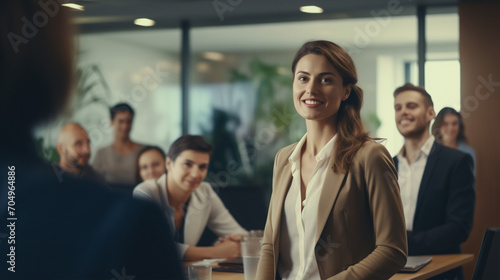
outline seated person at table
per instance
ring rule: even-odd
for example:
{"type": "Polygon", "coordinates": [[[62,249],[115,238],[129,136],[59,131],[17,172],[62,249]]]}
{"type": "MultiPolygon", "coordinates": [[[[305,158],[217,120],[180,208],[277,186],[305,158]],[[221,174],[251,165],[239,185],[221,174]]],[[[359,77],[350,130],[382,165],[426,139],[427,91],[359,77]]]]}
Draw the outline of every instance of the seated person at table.
{"type": "Polygon", "coordinates": [[[203,181],[206,177],[211,154],[212,146],[199,136],[185,135],[176,140],[170,148],[166,161],[167,173],[156,180],[152,179],[139,184],[134,190],[134,196],[151,199],[158,203],[172,223],[175,230],[175,239],[178,243],[181,256],[185,260],[197,260],[207,258],[227,258],[240,256],[240,240],[239,235],[247,234],[247,231],[240,226],[225,207],[220,199],[209,184],[203,181]],[[196,246],[206,226],[216,234],[224,238],[211,247],[200,247],[196,246]]]}
{"type": "Polygon", "coordinates": [[[138,169],[137,170],[137,183],[151,179],[158,179],[165,173],[166,169],[166,156],[163,150],[156,146],[148,146],[142,149],[138,155],[137,162],[138,169]]]}
{"type": "Polygon", "coordinates": [[[130,190],[135,186],[136,182],[135,169],[136,171],[136,162],[138,154],[145,146],[141,144],[133,142],[130,137],[134,115],[134,111],[131,106],[126,103],[120,103],[110,108],[111,124],[114,130],[114,140],[112,144],[98,150],[93,161],[93,167],[105,177],[106,181],[120,189],[130,190]]]}
{"type": "Polygon", "coordinates": [[[58,163],[54,163],[53,166],[58,176],[62,181],[65,173],[69,174],[76,177],[88,179],[105,185],[105,179],[92,168],[88,163],[91,154],[90,141],[87,133],[78,123],[69,123],[63,126],[59,134],[56,148],[60,158],[58,163]]]}

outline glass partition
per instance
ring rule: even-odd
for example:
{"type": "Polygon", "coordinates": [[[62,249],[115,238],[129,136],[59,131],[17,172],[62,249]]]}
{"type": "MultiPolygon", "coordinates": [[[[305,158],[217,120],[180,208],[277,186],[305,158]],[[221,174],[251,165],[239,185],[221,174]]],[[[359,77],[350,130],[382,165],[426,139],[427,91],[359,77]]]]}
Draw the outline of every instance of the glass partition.
{"type": "Polygon", "coordinates": [[[91,142],[92,151],[111,143],[113,139],[113,132],[110,126],[110,118],[109,107],[119,102],[128,102],[136,112],[131,133],[132,140],[140,143],[160,146],[164,149],[168,148],[171,142],[181,135],[181,127],[180,62],[179,58],[180,48],[180,30],[154,30],[147,31],[100,33],[79,35],[78,41],[77,76],[74,97],[68,113],[54,122],[39,129],[36,134],[45,157],[51,161],[57,160],[57,154],[54,148],[60,128],[65,123],[71,121],[79,122],[88,132],[91,142]]]}

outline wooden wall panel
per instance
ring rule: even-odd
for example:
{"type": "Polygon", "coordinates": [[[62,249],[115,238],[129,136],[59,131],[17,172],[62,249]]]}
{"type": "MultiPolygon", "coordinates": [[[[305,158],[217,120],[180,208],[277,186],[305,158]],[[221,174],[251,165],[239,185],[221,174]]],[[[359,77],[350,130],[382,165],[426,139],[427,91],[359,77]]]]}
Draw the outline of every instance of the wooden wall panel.
{"type": "Polygon", "coordinates": [[[473,253],[475,257],[474,262],[464,266],[465,279],[471,279],[484,231],[488,227],[500,227],[500,15],[500,2],[483,2],[481,3],[463,3],[459,5],[460,31],[461,89],[462,109],[467,137],[471,146],[475,149],[477,158],[476,177],[476,205],[473,230],[468,240],[462,247],[465,253],[473,253]]]}

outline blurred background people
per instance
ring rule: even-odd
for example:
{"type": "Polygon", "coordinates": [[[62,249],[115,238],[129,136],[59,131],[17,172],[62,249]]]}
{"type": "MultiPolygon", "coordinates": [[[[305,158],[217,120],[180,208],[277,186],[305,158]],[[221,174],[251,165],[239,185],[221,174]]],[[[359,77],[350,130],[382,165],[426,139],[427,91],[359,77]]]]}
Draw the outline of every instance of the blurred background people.
{"type": "Polygon", "coordinates": [[[465,129],[462,118],[461,114],[454,109],[449,107],[445,107],[438,113],[432,126],[432,133],[438,143],[440,143],[451,148],[457,149],[461,151],[470,155],[473,159],[475,170],[476,164],[476,157],[474,149],[471,146],[467,145],[467,140],[465,134],[465,129]]]}
{"type": "Polygon", "coordinates": [[[88,163],[91,153],[90,140],[86,131],[78,123],[68,123],[62,127],[58,137],[56,148],[60,158],[58,163],[56,166],[64,171],[60,173],[61,179],[65,171],[74,176],[91,180],[105,185],[105,179],[92,168],[88,163]]]}
{"type": "Polygon", "coordinates": [[[142,149],[138,155],[137,162],[138,169],[137,170],[137,176],[138,180],[137,183],[139,183],[146,180],[153,179],[157,180],[165,173],[166,169],[166,156],[163,150],[156,146],[148,146],[142,149]]]}
{"type": "Polygon", "coordinates": [[[111,193],[85,181],[70,176],[60,181],[51,166],[38,156],[32,132],[35,126],[56,116],[62,111],[69,99],[74,76],[75,49],[74,44],[74,28],[70,11],[57,1],[3,0],[0,4],[0,128],[2,135],[0,142],[0,219],[9,224],[0,228],[0,235],[14,237],[9,240],[1,240],[0,247],[3,257],[0,266],[0,279],[112,279],[116,277],[123,279],[184,279],[169,226],[160,210],[156,205],[136,200],[126,195],[111,193]],[[43,26],[39,24],[45,19],[43,26]]]}
{"type": "Polygon", "coordinates": [[[212,148],[201,136],[185,135],[177,139],[170,147],[166,161],[167,173],[162,175],[158,180],[153,179],[147,180],[137,186],[134,190],[134,196],[155,201],[162,209],[172,223],[175,239],[178,243],[181,255],[184,260],[198,260],[208,258],[227,258],[240,256],[240,235],[246,235],[247,231],[241,227],[228,211],[209,183],[203,182],[207,174],[212,148]],[[201,247],[196,246],[201,236],[206,226],[220,237],[224,237],[213,246],[201,247]]]}
{"type": "Polygon", "coordinates": [[[111,145],[101,148],[97,152],[92,164],[96,171],[103,175],[108,183],[118,189],[127,191],[131,191],[136,184],[137,157],[139,153],[145,146],[141,144],[133,142],[130,137],[134,115],[134,111],[132,107],[126,103],[119,103],[110,108],[111,124],[114,129],[114,140],[111,145]]]}
{"type": "MultiPolygon", "coordinates": [[[[435,115],[432,98],[424,88],[408,83],[394,90],[394,97],[395,119],[397,128],[405,140],[404,145],[399,153],[393,159],[398,171],[398,180],[400,187],[404,210],[406,224],[409,255],[458,254],[461,250],[460,245],[468,239],[473,223],[475,202],[474,177],[472,166],[472,158],[467,154],[440,144],[435,139],[429,132],[430,124],[435,115]]],[[[434,280],[456,279],[460,280],[464,278],[462,268],[458,267],[432,278],[434,280]]]]}

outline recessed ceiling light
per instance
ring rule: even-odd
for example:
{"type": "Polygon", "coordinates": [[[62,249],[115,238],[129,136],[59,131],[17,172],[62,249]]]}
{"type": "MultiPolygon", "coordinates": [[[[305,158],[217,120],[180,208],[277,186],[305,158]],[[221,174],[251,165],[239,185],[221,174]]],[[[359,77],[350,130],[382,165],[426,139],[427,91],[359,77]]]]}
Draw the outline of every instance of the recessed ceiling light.
{"type": "Polygon", "coordinates": [[[147,18],[138,18],[134,20],[134,24],[141,26],[150,27],[155,25],[155,21],[147,18]]]}
{"type": "Polygon", "coordinates": [[[302,6],[301,8],[300,6],[300,11],[304,12],[305,13],[323,13],[323,9],[321,7],[315,6],[302,6]]]}
{"type": "Polygon", "coordinates": [[[72,9],[80,11],[84,11],[85,9],[85,7],[81,5],[73,3],[65,3],[60,5],[67,7],[68,7],[72,9]]]}
{"type": "Polygon", "coordinates": [[[222,53],[216,52],[204,52],[202,56],[206,59],[217,61],[220,61],[224,60],[224,55],[222,53]]]}

